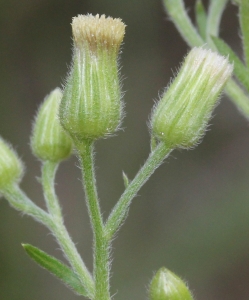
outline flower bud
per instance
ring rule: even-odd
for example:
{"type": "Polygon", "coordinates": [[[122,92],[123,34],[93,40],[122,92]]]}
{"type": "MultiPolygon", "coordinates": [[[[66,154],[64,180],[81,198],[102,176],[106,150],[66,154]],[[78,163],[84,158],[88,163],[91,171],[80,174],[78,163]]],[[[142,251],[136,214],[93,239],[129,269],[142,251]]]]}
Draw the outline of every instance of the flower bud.
{"type": "Polygon", "coordinates": [[[115,19],[108,17],[96,15],[79,15],[73,19],[72,26],[74,45],[73,61],[71,71],[66,83],[59,114],[61,123],[64,128],[71,136],[76,141],[81,141],[85,139],[96,139],[113,133],[119,127],[122,114],[121,92],[117,60],[120,46],[124,36],[125,30],[125,24],[119,19],[115,19]]]}
{"type": "Polygon", "coordinates": [[[7,186],[14,183],[18,183],[21,179],[23,175],[24,171],[24,167],[23,164],[15,152],[9,144],[7,144],[0,136],[0,190],[4,190],[7,186]]]}
{"type": "Polygon", "coordinates": [[[49,94],[41,105],[38,111],[35,122],[34,121],[33,131],[31,139],[31,145],[34,155],[40,159],[44,161],[50,160],[48,161],[58,162],[67,158],[71,154],[72,146],[72,142],[70,138],[63,129],[60,124],[58,116],[59,105],[62,97],[61,89],[57,88],[49,94]]]}
{"type": "Polygon", "coordinates": [[[189,290],[186,285],[180,278],[170,271],[165,268],[161,268],[155,275],[152,280],[150,286],[149,292],[150,294],[150,300],[193,300],[193,298],[189,290]]]}
{"type": "Polygon", "coordinates": [[[207,126],[207,124],[218,101],[219,96],[227,81],[231,75],[233,68],[229,63],[227,58],[223,57],[216,53],[202,48],[193,48],[187,56],[177,76],[162,97],[162,98],[155,107],[152,114],[151,123],[152,132],[158,139],[167,143],[169,147],[176,148],[189,148],[195,146],[203,136],[207,126]]]}

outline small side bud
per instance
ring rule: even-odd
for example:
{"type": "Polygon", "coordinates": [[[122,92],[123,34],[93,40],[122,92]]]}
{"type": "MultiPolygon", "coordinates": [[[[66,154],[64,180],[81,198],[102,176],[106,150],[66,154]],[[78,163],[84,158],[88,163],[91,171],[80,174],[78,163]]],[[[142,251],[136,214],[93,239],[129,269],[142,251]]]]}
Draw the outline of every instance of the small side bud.
{"type": "Polygon", "coordinates": [[[7,143],[0,137],[0,190],[4,190],[7,186],[14,183],[18,183],[21,179],[23,175],[24,171],[24,167],[23,164],[15,152],[9,144],[7,143]]]}
{"type": "Polygon", "coordinates": [[[150,286],[149,292],[150,294],[150,300],[193,300],[193,298],[189,290],[186,285],[180,278],[170,271],[165,268],[161,268],[155,275],[152,280],[150,286]]]}
{"type": "Polygon", "coordinates": [[[61,161],[65,159],[71,154],[72,146],[72,142],[70,138],[63,129],[60,124],[58,116],[59,105],[62,97],[61,89],[57,88],[49,94],[41,105],[39,109],[34,123],[32,136],[31,139],[31,145],[34,155],[43,161],[50,161],[57,162],[61,161]]]}
{"type": "Polygon", "coordinates": [[[66,83],[62,101],[60,107],[60,120],[63,127],[70,135],[74,141],[81,141],[85,139],[97,139],[113,133],[118,129],[122,116],[121,91],[117,60],[120,46],[124,36],[125,30],[125,24],[119,19],[115,19],[108,17],[96,15],[79,15],[73,19],[72,26],[74,45],[73,61],[71,71],[66,83]]]}
{"type": "Polygon", "coordinates": [[[221,92],[232,73],[233,67],[228,61],[228,59],[212,51],[201,48],[193,48],[185,59],[178,75],[166,91],[154,109],[152,114],[151,123],[152,132],[158,139],[167,143],[169,147],[176,148],[191,148],[197,144],[204,134],[209,120],[218,101],[221,92]]]}

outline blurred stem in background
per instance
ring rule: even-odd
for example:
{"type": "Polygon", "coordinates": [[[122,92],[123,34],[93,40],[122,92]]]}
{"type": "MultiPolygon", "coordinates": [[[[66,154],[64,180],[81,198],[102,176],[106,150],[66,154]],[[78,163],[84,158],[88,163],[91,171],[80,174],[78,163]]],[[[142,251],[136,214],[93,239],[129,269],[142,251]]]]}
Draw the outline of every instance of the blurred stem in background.
{"type": "MultiPolygon", "coordinates": [[[[204,9],[204,6],[201,0],[196,0],[196,9],[195,9],[198,28],[194,26],[186,11],[183,0],[163,0],[166,10],[182,37],[190,47],[200,46],[204,47],[208,47],[214,50],[221,52],[221,54],[229,56],[229,52],[220,51],[213,39],[213,37],[218,37],[219,33],[220,23],[222,15],[229,0],[223,0],[219,1],[215,0],[210,0],[207,15],[204,9]]],[[[231,79],[227,84],[225,91],[226,93],[245,117],[249,120],[249,89],[245,92],[241,86],[235,80],[231,79]]],[[[249,5],[247,0],[241,0],[239,5],[240,9],[239,15],[242,33],[242,38],[246,60],[247,60],[247,54],[249,42],[249,36],[248,32],[249,24],[249,5]]],[[[237,64],[230,56],[230,61],[235,64],[235,68],[237,64]]],[[[244,74],[247,78],[248,81],[248,74],[244,74]]]]}

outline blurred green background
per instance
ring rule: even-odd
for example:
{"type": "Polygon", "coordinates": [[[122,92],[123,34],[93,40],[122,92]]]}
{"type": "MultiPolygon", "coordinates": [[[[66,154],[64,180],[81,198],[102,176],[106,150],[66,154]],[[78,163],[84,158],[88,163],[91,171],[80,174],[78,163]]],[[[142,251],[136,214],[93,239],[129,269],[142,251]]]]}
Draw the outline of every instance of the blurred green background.
{"type": "MultiPolygon", "coordinates": [[[[154,272],[163,265],[186,279],[197,300],[249,300],[249,131],[248,124],[231,102],[223,97],[203,141],[196,149],[189,151],[175,151],[164,165],[160,167],[134,200],[127,220],[113,244],[112,292],[117,300],[137,299],[142,300],[147,299],[147,289],[154,272]]],[[[72,43],[70,23],[73,15],[89,13],[99,13],[121,18],[128,25],[121,57],[123,88],[125,92],[126,114],[123,126],[124,130],[115,137],[97,142],[96,168],[102,208],[105,218],[124,189],[122,181],[122,169],[132,178],[148,156],[149,150],[148,116],[155,101],[168,83],[188,49],[173,26],[167,18],[160,0],[10,0],[0,2],[0,113],[1,135],[13,144],[27,166],[27,170],[21,186],[33,200],[44,208],[41,189],[37,179],[40,175],[40,163],[30,154],[29,139],[34,115],[43,98],[54,88],[63,84],[70,64],[72,43]]],[[[75,295],[49,274],[34,264],[23,251],[20,243],[30,243],[62,259],[63,255],[49,232],[31,219],[15,211],[1,197],[0,202],[0,300],[78,299],[75,295]]],[[[61,165],[57,179],[57,190],[61,200],[66,224],[79,250],[91,270],[92,262],[92,236],[81,187],[80,172],[76,158],[72,158],[61,165]]],[[[229,4],[222,22],[221,36],[241,55],[236,7],[229,4]]],[[[194,1],[185,1],[192,17],[194,1]]]]}

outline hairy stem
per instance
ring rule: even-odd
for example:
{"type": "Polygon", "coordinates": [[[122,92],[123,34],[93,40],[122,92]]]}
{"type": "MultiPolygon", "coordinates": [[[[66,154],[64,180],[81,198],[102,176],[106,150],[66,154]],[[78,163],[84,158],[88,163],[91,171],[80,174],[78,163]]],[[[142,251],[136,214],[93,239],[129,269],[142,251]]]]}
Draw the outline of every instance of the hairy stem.
{"type": "Polygon", "coordinates": [[[53,225],[49,228],[53,233],[71,265],[75,273],[78,275],[79,279],[86,290],[87,290],[89,298],[92,298],[94,293],[94,283],[90,273],[89,272],[78,252],[75,245],[72,240],[65,226],[64,225],[58,198],[55,191],[54,186],[55,173],[58,167],[57,163],[47,161],[43,163],[42,174],[42,182],[46,203],[49,212],[53,220],[53,225]]]}
{"type": "Polygon", "coordinates": [[[86,195],[86,200],[94,236],[94,269],[95,291],[95,300],[111,300],[109,289],[109,243],[106,238],[104,229],[103,220],[101,214],[97,192],[96,187],[96,181],[94,172],[93,153],[93,141],[84,140],[81,144],[77,145],[78,153],[82,169],[82,175],[84,183],[84,187],[86,195]]]}
{"type": "Polygon", "coordinates": [[[78,276],[79,279],[84,287],[88,293],[88,297],[93,300],[94,290],[94,283],[92,277],[84,263],[76,248],[76,247],[71,238],[69,235],[67,230],[62,222],[55,221],[53,225],[50,229],[52,231],[60,246],[67,258],[74,271],[78,276]]]}
{"type": "Polygon", "coordinates": [[[19,211],[32,217],[36,220],[43,224],[47,227],[50,228],[52,224],[52,219],[49,214],[39,207],[32,201],[30,200],[26,194],[22,191],[18,185],[14,184],[7,187],[2,191],[1,192],[3,195],[8,201],[12,207],[19,211]]]}
{"type": "Polygon", "coordinates": [[[111,239],[115,233],[119,228],[124,221],[127,215],[129,207],[133,199],[141,188],[149,178],[153,174],[156,169],[170,153],[173,150],[164,143],[162,142],[158,144],[158,145],[153,152],[152,152],[143,166],[132,181],[131,181],[119,200],[113,209],[106,223],[105,227],[106,233],[109,239],[111,239]]]}
{"type": "Polygon", "coordinates": [[[42,170],[42,184],[44,192],[47,208],[49,212],[53,217],[54,219],[58,217],[58,220],[62,220],[62,215],[60,205],[57,197],[55,192],[54,185],[55,175],[58,168],[58,163],[55,163],[50,161],[46,161],[43,163],[42,170]]]}

